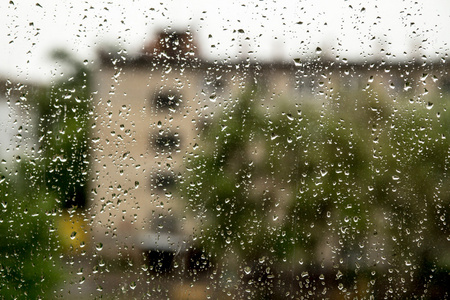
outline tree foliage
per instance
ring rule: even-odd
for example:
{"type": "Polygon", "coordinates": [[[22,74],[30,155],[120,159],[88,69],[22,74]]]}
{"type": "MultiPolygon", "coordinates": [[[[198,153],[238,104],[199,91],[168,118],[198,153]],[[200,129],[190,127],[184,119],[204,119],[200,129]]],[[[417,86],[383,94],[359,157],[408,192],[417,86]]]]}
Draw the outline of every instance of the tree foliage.
{"type": "Polygon", "coordinates": [[[31,119],[27,123],[31,125],[27,130],[34,133],[35,145],[30,146],[35,150],[29,158],[25,154],[16,158],[14,164],[2,164],[0,184],[0,191],[2,195],[2,205],[0,215],[0,246],[2,255],[0,257],[0,295],[6,299],[30,299],[49,298],[65,277],[60,260],[61,247],[55,226],[55,217],[60,216],[61,208],[84,207],[86,200],[86,193],[85,189],[88,172],[88,127],[90,103],[89,73],[85,66],[75,61],[63,52],[59,52],[58,57],[64,59],[74,70],[73,76],[57,82],[50,86],[32,88],[22,98],[26,103],[30,111],[26,112],[31,119]]]}
{"type": "Polygon", "coordinates": [[[0,258],[0,274],[1,278],[0,293],[5,299],[36,299],[49,296],[55,286],[62,279],[59,258],[58,242],[55,235],[54,220],[56,213],[56,195],[42,186],[42,178],[46,178],[43,169],[36,165],[36,161],[28,161],[16,166],[17,169],[13,172],[1,175],[0,191],[3,195],[0,216],[0,250],[2,254],[0,258]]]}
{"type": "Polygon", "coordinates": [[[30,97],[36,109],[36,113],[39,118],[37,135],[39,140],[42,163],[47,171],[46,184],[49,189],[56,191],[63,208],[78,207],[84,207],[86,203],[86,182],[88,174],[88,146],[91,90],[89,85],[91,81],[90,73],[87,67],[72,58],[66,52],[58,51],[54,55],[73,68],[73,75],[49,87],[39,89],[30,97]]]}
{"type": "Polygon", "coordinates": [[[444,244],[433,241],[444,241],[449,231],[447,223],[443,219],[450,197],[447,172],[449,143],[447,139],[448,112],[442,99],[437,99],[432,111],[426,103],[404,99],[394,101],[383,99],[373,90],[351,93],[338,90],[322,106],[311,102],[297,104],[277,98],[276,107],[266,110],[261,108],[263,96],[256,86],[244,92],[235,102],[226,104],[223,112],[202,135],[202,141],[196,151],[186,159],[187,169],[184,191],[190,208],[198,218],[200,226],[197,236],[203,246],[220,258],[228,251],[240,267],[249,266],[256,273],[260,259],[266,258],[273,270],[288,264],[287,271],[293,268],[327,273],[334,267],[354,275],[360,270],[385,270],[388,266],[400,272],[411,272],[411,276],[420,283],[416,268],[428,274],[431,265],[443,272],[449,268],[444,244]]]}

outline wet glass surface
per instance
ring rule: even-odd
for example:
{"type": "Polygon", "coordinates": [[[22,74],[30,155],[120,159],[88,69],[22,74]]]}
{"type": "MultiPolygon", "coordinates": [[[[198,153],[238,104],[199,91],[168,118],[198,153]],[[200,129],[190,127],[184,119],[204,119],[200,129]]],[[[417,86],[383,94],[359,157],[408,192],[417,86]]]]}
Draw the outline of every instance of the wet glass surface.
{"type": "Polygon", "coordinates": [[[450,269],[448,211],[450,195],[449,184],[449,46],[446,33],[450,9],[444,0],[427,4],[410,1],[388,5],[382,2],[330,1],[323,5],[307,1],[296,3],[231,2],[227,4],[169,2],[156,5],[138,1],[120,2],[90,2],[63,4],[6,2],[0,5],[3,17],[1,53],[7,63],[0,69],[0,187],[1,197],[0,228],[0,296],[6,299],[97,299],[365,299],[402,298],[444,299],[449,297],[447,285],[450,269]]]}

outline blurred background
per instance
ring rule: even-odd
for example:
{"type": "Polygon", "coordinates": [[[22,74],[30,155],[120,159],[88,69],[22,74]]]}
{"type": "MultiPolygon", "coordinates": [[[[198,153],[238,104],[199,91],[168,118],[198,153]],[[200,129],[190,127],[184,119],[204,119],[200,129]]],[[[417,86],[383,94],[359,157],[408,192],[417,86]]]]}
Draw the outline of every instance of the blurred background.
{"type": "Polygon", "coordinates": [[[0,5],[2,16],[0,82],[1,161],[0,266],[0,294],[5,298],[107,298],[190,299],[409,298],[442,299],[448,297],[449,263],[449,156],[447,100],[450,94],[449,45],[450,6],[445,0],[392,2],[380,1],[278,2],[182,3],[175,1],[153,5],[143,1],[113,2],[40,3],[11,1],[0,5]]]}

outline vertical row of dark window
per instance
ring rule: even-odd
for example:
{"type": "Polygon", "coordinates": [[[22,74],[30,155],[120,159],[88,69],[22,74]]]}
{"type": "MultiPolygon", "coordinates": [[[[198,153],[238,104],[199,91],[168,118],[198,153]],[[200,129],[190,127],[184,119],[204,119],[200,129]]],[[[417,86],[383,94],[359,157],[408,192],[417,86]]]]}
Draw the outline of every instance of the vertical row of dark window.
{"type": "MultiPolygon", "coordinates": [[[[149,272],[162,274],[172,272],[175,259],[175,252],[170,249],[162,249],[151,249],[146,252],[146,259],[149,265],[149,272]]],[[[168,129],[163,129],[152,135],[150,143],[154,150],[160,154],[168,154],[179,150],[181,141],[179,134],[168,129]]],[[[183,261],[186,265],[186,269],[192,274],[198,274],[208,270],[213,265],[207,254],[198,248],[192,246],[185,254],[183,261]]],[[[169,113],[173,112],[181,106],[181,96],[174,93],[160,93],[154,98],[153,107],[160,113],[169,113]]],[[[176,185],[176,176],[169,172],[161,171],[153,175],[152,184],[156,189],[166,192],[176,185]]],[[[164,234],[172,234],[172,240],[176,240],[177,235],[176,219],[172,216],[166,216],[155,220],[155,230],[164,236],[164,234]]]]}
{"type": "MultiPolygon", "coordinates": [[[[167,154],[178,150],[180,146],[180,138],[178,134],[167,129],[165,130],[161,130],[152,136],[150,143],[156,152],[160,154],[167,154]]],[[[153,105],[159,113],[168,113],[173,112],[181,106],[181,97],[179,94],[170,92],[163,92],[156,95],[154,99],[153,105]]],[[[159,190],[165,191],[173,187],[176,183],[176,179],[174,175],[168,172],[161,171],[153,176],[153,186],[159,190]]]]}

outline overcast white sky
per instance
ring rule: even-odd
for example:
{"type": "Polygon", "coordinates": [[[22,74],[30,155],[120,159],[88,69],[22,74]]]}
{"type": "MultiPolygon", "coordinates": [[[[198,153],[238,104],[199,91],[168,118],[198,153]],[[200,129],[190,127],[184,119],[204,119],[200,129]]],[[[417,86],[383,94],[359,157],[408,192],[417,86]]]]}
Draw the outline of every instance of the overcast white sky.
{"type": "Polygon", "coordinates": [[[132,54],[138,52],[157,30],[165,28],[183,29],[189,27],[194,34],[203,56],[208,59],[222,59],[239,57],[242,43],[244,52],[253,51],[250,56],[260,60],[304,58],[313,55],[316,47],[321,47],[326,54],[333,58],[355,60],[373,59],[379,57],[381,47],[392,53],[391,59],[406,60],[426,54],[431,61],[446,56],[450,51],[450,0],[401,0],[355,1],[351,0],[243,1],[179,0],[166,1],[130,0],[109,1],[19,0],[2,0],[0,4],[0,55],[2,62],[0,66],[0,76],[16,80],[47,81],[60,76],[61,70],[48,54],[55,48],[64,48],[82,60],[94,61],[96,50],[107,45],[125,49],[132,54]],[[420,45],[423,49],[417,50],[420,45]]]}

